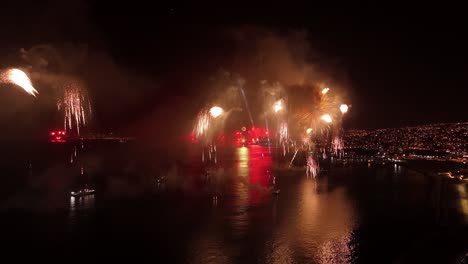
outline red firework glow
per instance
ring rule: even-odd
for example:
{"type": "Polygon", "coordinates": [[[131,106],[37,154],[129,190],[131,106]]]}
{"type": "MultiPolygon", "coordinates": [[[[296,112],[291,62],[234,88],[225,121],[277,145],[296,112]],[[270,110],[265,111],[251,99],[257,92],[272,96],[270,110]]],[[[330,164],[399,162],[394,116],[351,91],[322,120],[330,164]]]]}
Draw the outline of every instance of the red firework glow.
{"type": "MultiPolygon", "coordinates": [[[[276,138],[275,132],[270,130],[266,130],[265,128],[255,126],[248,129],[242,129],[229,134],[227,134],[221,131],[214,136],[217,144],[231,144],[235,146],[252,145],[263,144],[261,143],[267,142],[268,139],[272,140],[276,138]]],[[[196,132],[192,131],[187,137],[191,144],[196,144],[201,143],[197,139],[196,132]]]]}

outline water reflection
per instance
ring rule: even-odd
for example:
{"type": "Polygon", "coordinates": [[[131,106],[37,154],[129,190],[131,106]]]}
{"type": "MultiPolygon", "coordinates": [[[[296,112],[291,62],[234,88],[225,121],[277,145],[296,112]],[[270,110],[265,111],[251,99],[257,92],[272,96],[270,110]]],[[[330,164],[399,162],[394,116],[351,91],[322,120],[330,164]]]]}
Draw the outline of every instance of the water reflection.
{"type": "Polygon", "coordinates": [[[237,148],[236,151],[237,165],[238,171],[237,175],[243,177],[247,177],[249,173],[249,149],[246,147],[240,147],[242,148],[237,148]]]}
{"type": "MultiPolygon", "coordinates": [[[[306,181],[302,183],[300,205],[297,223],[298,232],[297,235],[297,244],[301,247],[306,259],[315,256],[311,261],[321,263],[341,263],[348,262],[351,255],[351,251],[348,245],[354,225],[355,211],[353,204],[350,203],[350,199],[346,194],[344,188],[336,188],[330,192],[316,193],[315,181],[306,181]],[[322,230],[327,232],[316,232],[322,230]]],[[[320,185],[323,183],[319,182],[316,184],[320,185]]]]}
{"type": "Polygon", "coordinates": [[[85,219],[90,215],[92,210],[94,210],[95,206],[95,195],[93,194],[88,194],[90,195],[78,196],[70,196],[69,210],[69,214],[68,214],[70,221],[69,223],[73,225],[79,222],[81,218],[82,219],[85,219]]]}
{"type": "Polygon", "coordinates": [[[457,194],[457,198],[459,199],[458,206],[457,210],[458,210],[463,217],[463,221],[466,223],[468,223],[468,196],[467,185],[465,184],[458,184],[454,186],[457,194]]]}
{"type": "MultiPolygon", "coordinates": [[[[148,178],[153,189],[149,190],[148,199],[143,202],[139,199],[119,200],[115,205],[106,197],[128,197],[121,194],[140,184],[146,186],[145,177],[135,177],[141,168],[138,163],[132,164],[131,168],[123,174],[121,168],[127,159],[110,158],[97,162],[87,156],[78,146],[78,155],[71,155],[75,161],[69,166],[75,178],[91,178],[97,174],[103,182],[99,194],[99,214],[95,208],[95,196],[70,197],[67,228],[75,232],[89,228],[112,225],[112,231],[127,233],[136,238],[135,231],[145,230],[137,235],[145,236],[147,231],[158,245],[169,245],[178,249],[177,253],[190,263],[351,263],[358,255],[366,254],[367,259],[375,260],[387,253],[392,257],[401,254],[401,242],[408,238],[417,241],[419,233],[415,233],[414,229],[430,222],[435,210],[431,201],[436,190],[442,192],[438,197],[444,209],[449,203],[452,209],[468,223],[468,192],[466,184],[450,184],[441,187],[427,177],[410,171],[399,165],[388,164],[382,167],[378,165],[368,167],[365,163],[359,167],[349,166],[345,168],[334,167],[316,180],[306,178],[305,171],[293,170],[271,169],[272,160],[267,148],[259,146],[251,146],[234,149],[227,158],[220,155],[220,161],[211,170],[209,175],[202,175],[200,166],[190,171],[179,165],[167,165],[163,171],[148,178]],[[272,195],[272,187],[281,188],[281,195],[272,195]],[[152,236],[150,230],[157,230],[162,236],[152,236]],[[173,233],[174,240],[163,235],[173,233]],[[453,191],[457,196],[450,196],[453,191]],[[449,197],[452,201],[444,202],[449,197]],[[177,188],[182,185],[190,187],[177,188]]],[[[151,245],[162,256],[169,254],[159,247],[151,245]]],[[[113,151],[105,154],[110,156],[115,155],[113,151]]],[[[134,241],[122,239],[123,243],[134,241]]],[[[56,175],[66,175],[65,171],[56,175]]],[[[152,175],[146,172],[140,175],[152,175]]],[[[65,164],[69,157],[67,153],[65,164]]],[[[200,163],[198,155],[196,161],[200,163]]]]}

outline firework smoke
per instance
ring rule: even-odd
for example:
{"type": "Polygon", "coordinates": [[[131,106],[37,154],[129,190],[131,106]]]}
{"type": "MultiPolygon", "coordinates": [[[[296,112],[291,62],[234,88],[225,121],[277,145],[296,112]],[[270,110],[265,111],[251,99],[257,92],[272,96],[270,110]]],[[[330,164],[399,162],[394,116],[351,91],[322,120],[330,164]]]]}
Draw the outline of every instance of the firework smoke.
{"type": "Polygon", "coordinates": [[[2,74],[1,78],[2,82],[11,83],[21,87],[21,88],[29,94],[33,96],[37,96],[38,92],[32,85],[31,81],[26,74],[22,71],[18,69],[9,69],[2,74]]]}

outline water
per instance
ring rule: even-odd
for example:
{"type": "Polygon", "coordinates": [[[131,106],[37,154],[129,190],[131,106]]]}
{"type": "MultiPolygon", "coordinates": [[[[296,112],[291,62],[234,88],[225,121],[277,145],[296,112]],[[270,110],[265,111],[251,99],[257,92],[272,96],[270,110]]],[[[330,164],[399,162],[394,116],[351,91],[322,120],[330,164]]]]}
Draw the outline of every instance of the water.
{"type": "Polygon", "coordinates": [[[98,193],[84,198],[74,198],[53,193],[61,189],[65,178],[82,174],[71,166],[44,169],[47,173],[56,170],[60,176],[24,176],[42,179],[44,186],[33,188],[47,190],[33,196],[30,191],[19,191],[3,203],[0,224],[2,240],[8,242],[6,248],[13,248],[47,257],[65,254],[77,259],[85,259],[97,254],[111,260],[127,255],[137,258],[149,257],[158,262],[181,263],[416,263],[425,262],[452,263],[467,249],[468,199],[466,184],[444,183],[397,165],[381,166],[370,166],[366,164],[340,165],[332,166],[315,180],[306,177],[304,169],[278,169],[266,148],[257,146],[234,149],[223,154],[217,168],[208,176],[201,176],[198,155],[190,161],[166,165],[167,169],[155,174],[136,161],[129,160],[131,152],[88,150],[88,156],[78,154],[75,162],[85,165],[85,172],[96,177],[98,193]],[[164,180],[158,184],[154,179],[162,176],[164,180]],[[271,193],[276,189],[282,190],[278,196],[271,193]],[[99,159],[97,153],[108,156],[99,159]],[[111,169],[109,163],[118,168],[111,169]]]}

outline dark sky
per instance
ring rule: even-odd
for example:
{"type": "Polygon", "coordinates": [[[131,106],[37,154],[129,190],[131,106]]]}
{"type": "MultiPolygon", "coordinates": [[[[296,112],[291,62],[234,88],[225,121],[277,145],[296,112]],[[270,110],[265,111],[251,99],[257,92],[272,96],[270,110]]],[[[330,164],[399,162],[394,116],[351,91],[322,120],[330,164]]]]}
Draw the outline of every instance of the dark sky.
{"type": "MultiPolygon", "coordinates": [[[[290,42],[293,50],[307,51],[302,59],[320,70],[327,80],[335,80],[353,106],[345,125],[350,128],[374,128],[424,124],[436,122],[468,121],[466,106],[468,96],[467,65],[467,36],[461,7],[449,6],[404,5],[400,6],[334,6],[330,8],[282,4],[277,6],[235,6],[231,3],[218,2],[217,5],[205,6],[164,5],[145,1],[118,2],[98,1],[72,1],[62,4],[58,1],[47,1],[29,5],[14,3],[6,5],[1,21],[2,39],[0,43],[2,66],[22,63],[15,60],[19,48],[29,48],[38,44],[89,43],[90,56],[94,56],[86,68],[90,83],[90,89],[95,99],[97,118],[101,125],[118,128],[145,118],[145,114],[167,108],[172,99],[183,104],[207,90],[198,87],[219,68],[235,71],[239,68],[239,61],[249,52],[232,43],[222,34],[240,28],[258,28],[279,36],[290,36],[292,32],[304,34],[300,42],[290,42]],[[106,81],[96,81],[101,76],[106,81]]],[[[187,107],[197,108],[196,103],[187,107]]]]}

